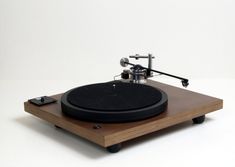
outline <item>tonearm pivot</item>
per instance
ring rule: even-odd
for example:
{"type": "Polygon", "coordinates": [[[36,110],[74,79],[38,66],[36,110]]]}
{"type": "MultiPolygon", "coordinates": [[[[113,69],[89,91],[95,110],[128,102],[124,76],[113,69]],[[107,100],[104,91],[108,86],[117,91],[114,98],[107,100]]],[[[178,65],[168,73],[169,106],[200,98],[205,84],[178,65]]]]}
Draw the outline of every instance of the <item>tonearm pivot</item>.
{"type": "Polygon", "coordinates": [[[152,54],[148,54],[147,56],[139,55],[140,54],[137,54],[129,56],[129,58],[134,58],[137,60],[141,58],[147,58],[148,60],[148,67],[140,66],[142,65],[130,63],[128,58],[122,58],[120,61],[120,65],[123,67],[127,67],[128,65],[133,66],[129,69],[131,70],[124,70],[121,75],[122,79],[129,79],[134,83],[145,83],[146,79],[152,77],[153,77],[153,72],[157,73],[161,75],[165,75],[171,77],[181,80],[183,86],[186,87],[189,85],[189,81],[188,79],[177,76],[163,72],[156,70],[152,69],[152,59],[155,58],[152,54]]]}

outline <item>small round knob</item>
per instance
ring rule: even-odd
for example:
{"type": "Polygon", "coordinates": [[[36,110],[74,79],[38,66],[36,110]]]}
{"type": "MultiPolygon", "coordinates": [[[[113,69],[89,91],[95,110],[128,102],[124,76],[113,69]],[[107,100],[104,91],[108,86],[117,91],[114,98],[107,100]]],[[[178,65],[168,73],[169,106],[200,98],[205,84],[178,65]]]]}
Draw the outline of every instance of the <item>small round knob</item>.
{"type": "Polygon", "coordinates": [[[39,100],[43,103],[45,101],[44,97],[41,97],[41,100],[39,100]]]}
{"type": "Polygon", "coordinates": [[[120,64],[122,67],[126,67],[128,64],[126,63],[130,63],[129,62],[128,58],[123,58],[120,60],[120,64]]]}

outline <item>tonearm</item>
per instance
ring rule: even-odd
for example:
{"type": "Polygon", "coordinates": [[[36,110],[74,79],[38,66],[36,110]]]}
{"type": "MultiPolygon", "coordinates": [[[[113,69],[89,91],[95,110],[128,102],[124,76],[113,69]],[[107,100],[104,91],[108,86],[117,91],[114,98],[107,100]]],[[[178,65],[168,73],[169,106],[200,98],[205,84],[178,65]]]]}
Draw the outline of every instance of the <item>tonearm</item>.
{"type": "Polygon", "coordinates": [[[129,58],[134,58],[137,60],[141,58],[147,58],[148,60],[148,67],[140,66],[142,65],[130,63],[128,58],[122,58],[120,61],[121,66],[125,67],[129,65],[133,67],[130,68],[130,70],[123,70],[122,74],[121,75],[122,79],[131,79],[132,82],[137,83],[141,83],[145,82],[145,79],[152,77],[153,77],[153,72],[163,75],[175,78],[181,80],[183,86],[186,87],[189,85],[189,81],[188,79],[177,76],[163,72],[156,70],[152,69],[152,59],[155,58],[152,54],[148,54],[147,56],[143,56],[138,54],[134,55],[129,56],[129,58]]]}

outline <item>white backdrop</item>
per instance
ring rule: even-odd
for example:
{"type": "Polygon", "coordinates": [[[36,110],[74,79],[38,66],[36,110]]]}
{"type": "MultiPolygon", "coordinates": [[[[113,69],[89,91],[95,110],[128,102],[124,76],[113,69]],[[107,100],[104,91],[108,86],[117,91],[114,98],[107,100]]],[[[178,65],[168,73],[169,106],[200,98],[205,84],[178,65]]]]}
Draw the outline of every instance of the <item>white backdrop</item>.
{"type": "MultiPolygon", "coordinates": [[[[235,69],[234,65],[235,45],[235,0],[114,0],[0,0],[0,156],[0,167],[10,167],[55,166],[59,167],[70,166],[79,167],[134,166],[138,167],[149,166],[177,166],[186,167],[211,166],[215,167],[228,166],[235,166],[235,133],[234,129],[235,123],[234,101],[235,97],[235,69]],[[205,123],[201,125],[193,125],[191,121],[172,127],[142,138],[125,143],[121,151],[117,154],[108,154],[104,149],[63,130],[56,129],[50,124],[24,112],[23,103],[28,99],[44,95],[51,95],[64,92],[74,87],[90,83],[109,81],[123,69],[119,64],[120,58],[137,53],[143,54],[152,53],[157,57],[153,64],[154,68],[190,79],[190,85],[187,89],[223,99],[224,103],[224,109],[207,115],[205,123]]],[[[180,87],[180,81],[162,76],[155,79],[180,87]]]]}
{"type": "Polygon", "coordinates": [[[199,0],[195,1],[185,0],[169,0],[165,1],[147,0],[44,0],[0,0],[0,79],[75,79],[82,78],[91,80],[94,77],[108,80],[121,71],[119,64],[120,58],[137,53],[143,54],[152,53],[158,58],[154,61],[154,68],[171,73],[191,78],[226,77],[235,77],[234,57],[235,53],[235,1],[231,0],[199,0]],[[102,72],[102,76],[97,75],[102,72]]]}

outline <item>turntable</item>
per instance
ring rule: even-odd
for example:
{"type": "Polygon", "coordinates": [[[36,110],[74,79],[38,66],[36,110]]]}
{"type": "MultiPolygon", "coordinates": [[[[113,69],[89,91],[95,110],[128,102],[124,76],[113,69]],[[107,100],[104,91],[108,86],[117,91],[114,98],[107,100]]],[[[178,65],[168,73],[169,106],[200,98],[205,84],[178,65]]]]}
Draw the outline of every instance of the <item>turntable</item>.
{"type": "Polygon", "coordinates": [[[72,89],[64,93],[51,96],[44,96],[31,99],[24,103],[25,111],[51,123],[58,127],[80,136],[105,148],[112,153],[118,152],[121,148],[121,143],[174,125],[190,120],[197,124],[203,123],[205,119],[206,114],[223,108],[223,100],[194,92],[154,81],[149,79],[154,76],[154,73],[171,77],[181,80],[183,86],[187,87],[189,83],[188,79],[152,69],[152,60],[154,57],[150,54],[143,56],[137,54],[129,57],[134,59],[148,58],[148,67],[144,67],[138,64],[130,63],[128,58],[122,58],[120,62],[121,66],[125,67],[130,66],[130,69],[125,69],[120,75],[121,79],[116,80],[116,75],[113,81],[103,83],[99,83],[82,86],[72,89]]]}

